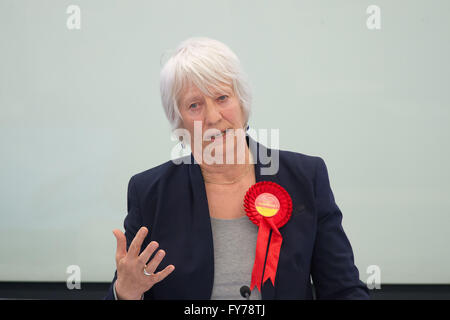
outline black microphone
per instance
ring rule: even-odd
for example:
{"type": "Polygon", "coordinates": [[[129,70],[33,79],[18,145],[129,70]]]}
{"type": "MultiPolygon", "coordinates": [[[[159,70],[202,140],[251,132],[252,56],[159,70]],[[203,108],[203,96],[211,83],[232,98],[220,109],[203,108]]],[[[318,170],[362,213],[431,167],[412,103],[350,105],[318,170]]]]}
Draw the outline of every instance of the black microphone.
{"type": "Polygon", "coordinates": [[[248,301],[251,294],[250,288],[247,286],[242,286],[240,289],[240,293],[242,297],[246,298],[248,301]]]}

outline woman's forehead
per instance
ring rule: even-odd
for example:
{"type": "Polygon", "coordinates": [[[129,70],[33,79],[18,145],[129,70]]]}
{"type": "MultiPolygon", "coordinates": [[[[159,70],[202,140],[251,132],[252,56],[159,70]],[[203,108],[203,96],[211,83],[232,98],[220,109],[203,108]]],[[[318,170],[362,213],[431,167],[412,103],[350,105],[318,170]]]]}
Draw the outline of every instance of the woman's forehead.
{"type": "MultiPolygon", "coordinates": [[[[193,84],[189,84],[184,87],[181,91],[180,98],[181,96],[181,101],[186,101],[191,99],[194,98],[203,96],[205,93],[201,91],[198,87],[193,84]]],[[[222,93],[224,91],[231,92],[231,86],[227,84],[220,84],[216,86],[209,86],[208,89],[213,95],[222,93]]]]}

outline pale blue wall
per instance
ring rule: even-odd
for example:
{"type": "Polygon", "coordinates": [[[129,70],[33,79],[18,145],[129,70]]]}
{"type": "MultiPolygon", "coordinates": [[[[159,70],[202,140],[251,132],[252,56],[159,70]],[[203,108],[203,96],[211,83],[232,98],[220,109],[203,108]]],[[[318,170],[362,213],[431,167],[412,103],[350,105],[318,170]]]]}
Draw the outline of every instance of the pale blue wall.
{"type": "Polygon", "coordinates": [[[110,230],[121,227],[126,213],[126,187],[132,175],[168,160],[174,143],[160,103],[159,88],[160,57],[190,35],[215,38],[229,45],[240,58],[250,78],[254,93],[253,116],[249,124],[255,128],[280,128],[280,148],[323,157],[327,165],[336,200],[344,215],[343,224],[352,244],[362,280],[367,280],[366,268],[370,265],[380,265],[383,283],[450,283],[450,257],[448,248],[450,223],[450,157],[449,146],[450,128],[449,59],[450,55],[448,1],[117,1],[108,0],[38,1],[0,0],[0,139],[1,155],[0,178],[0,280],[33,281],[65,281],[67,265],[81,266],[83,281],[111,281],[114,270],[115,239],[110,230]],[[81,30],[68,31],[66,9],[71,3],[81,7],[81,30]],[[368,30],[366,9],[371,3],[381,7],[381,30],[368,30]]]}

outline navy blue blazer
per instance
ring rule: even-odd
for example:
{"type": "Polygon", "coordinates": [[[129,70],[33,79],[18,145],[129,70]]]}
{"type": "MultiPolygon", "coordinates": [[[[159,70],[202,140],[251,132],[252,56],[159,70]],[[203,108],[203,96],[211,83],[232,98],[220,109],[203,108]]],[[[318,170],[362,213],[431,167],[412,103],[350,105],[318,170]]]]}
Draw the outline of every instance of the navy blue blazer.
{"type": "MultiPolygon", "coordinates": [[[[359,272],[354,263],[352,247],[342,227],[342,214],[336,203],[330,185],[326,166],[322,158],[283,150],[279,150],[279,171],[273,175],[261,175],[261,168],[268,165],[261,163],[260,157],[254,153],[256,182],[263,181],[273,181],[285,188],[292,198],[293,208],[291,219],[279,230],[283,238],[274,287],[269,278],[261,288],[262,299],[313,299],[311,277],[313,282],[317,299],[369,299],[368,287],[359,279],[359,272]]],[[[125,233],[128,247],[140,227],[146,226],[149,232],[142,246],[141,251],[154,239],[167,254],[155,272],[171,264],[175,265],[175,269],[167,278],[156,284],[144,294],[144,299],[196,299],[209,300],[212,292],[214,274],[213,241],[209,211],[203,177],[199,166],[190,154],[191,164],[175,164],[171,161],[132,176],[128,185],[127,215],[124,221],[125,233]]],[[[256,152],[264,152],[271,155],[271,150],[247,136],[247,144],[251,140],[256,146],[256,152]]],[[[114,299],[113,285],[117,275],[117,270],[109,291],[105,299],[114,299]]]]}

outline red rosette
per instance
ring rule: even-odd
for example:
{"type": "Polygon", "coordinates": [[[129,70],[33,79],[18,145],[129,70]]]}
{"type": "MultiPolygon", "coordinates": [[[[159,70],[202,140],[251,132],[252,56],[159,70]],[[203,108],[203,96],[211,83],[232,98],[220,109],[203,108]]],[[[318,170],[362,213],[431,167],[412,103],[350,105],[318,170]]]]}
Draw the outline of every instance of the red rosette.
{"type": "Polygon", "coordinates": [[[244,199],[244,207],[248,217],[255,224],[259,226],[262,219],[270,220],[278,229],[285,225],[290,218],[292,211],[292,201],[290,196],[286,190],[276,183],[269,181],[263,181],[255,184],[249,188],[244,199]],[[256,207],[255,203],[257,196],[264,193],[268,193],[274,195],[280,203],[280,209],[273,217],[265,217],[259,213],[256,207]]]}
{"type": "Polygon", "coordinates": [[[252,273],[252,277],[250,289],[256,286],[261,292],[261,286],[269,277],[275,286],[275,278],[282,241],[282,237],[278,229],[285,225],[291,217],[292,209],[292,201],[290,196],[284,188],[274,182],[268,181],[263,181],[257,183],[250,187],[245,196],[244,201],[244,207],[247,215],[252,222],[259,227],[256,249],[255,261],[252,273]],[[272,234],[268,252],[266,249],[269,241],[269,234],[272,229],[272,234]],[[267,260],[265,256],[267,251],[267,260]],[[263,264],[266,259],[266,265],[263,264]],[[261,278],[264,273],[264,279],[261,278]]]}

